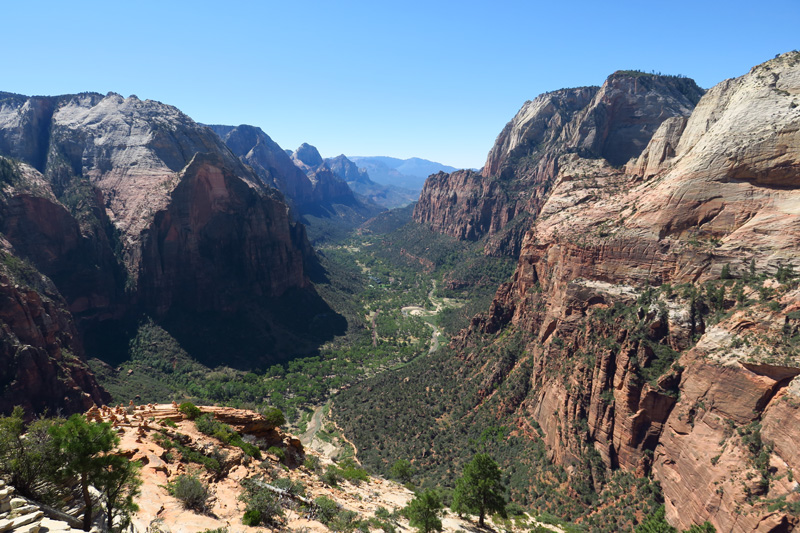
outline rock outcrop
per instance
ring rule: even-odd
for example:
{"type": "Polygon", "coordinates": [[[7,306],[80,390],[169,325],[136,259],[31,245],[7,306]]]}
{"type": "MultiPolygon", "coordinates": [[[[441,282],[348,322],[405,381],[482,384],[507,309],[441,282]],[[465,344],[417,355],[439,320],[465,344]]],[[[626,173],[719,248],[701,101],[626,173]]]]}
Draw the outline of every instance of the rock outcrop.
{"type": "MultiPolygon", "coordinates": [[[[290,219],[287,205],[268,179],[285,180],[294,166],[284,153],[276,154],[268,138],[244,129],[239,136],[253,135],[275,159],[274,167],[260,166],[261,174],[241,162],[212,130],[197,123],[173,107],[154,101],[91,93],[53,97],[28,97],[4,93],[0,99],[0,156],[14,158],[15,163],[5,163],[3,196],[0,200],[0,229],[10,253],[53,281],[51,300],[63,299],[77,326],[67,328],[80,346],[80,335],[103,339],[110,323],[135,317],[140,311],[170,322],[172,333],[193,340],[191,317],[203,316],[211,324],[202,331],[212,336],[224,330],[229,338],[249,338],[246,354],[233,342],[227,350],[221,336],[214,348],[218,358],[241,352],[243,359],[269,359],[286,350],[279,338],[295,335],[284,317],[306,312],[323,315],[330,310],[316,294],[307,276],[316,260],[302,225],[290,219]],[[301,310],[291,309],[276,313],[288,291],[301,310]]],[[[297,191],[310,180],[300,173],[297,191]]],[[[80,357],[83,351],[77,347],[71,352],[80,357]]]]}
{"type": "MultiPolygon", "coordinates": [[[[451,343],[465,357],[481,357],[476,341],[509,330],[523,334],[532,371],[529,392],[506,407],[541,426],[554,461],[574,466],[592,448],[607,466],[644,474],[651,471],[664,490],[668,521],[683,528],[709,520],[719,531],[789,531],[797,525],[797,481],[791,481],[800,464],[790,441],[797,439],[800,361],[793,347],[800,294],[789,280],[800,263],[800,85],[800,53],[788,53],[755,68],[742,77],[723,82],[707,92],[687,119],[694,92],[688,79],[669,79],[666,94],[642,93],[640,83],[661,83],[661,79],[613,75],[602,89],[570,93],[573,100],[590,99],[594,107],[574,106],[577,122],[554,113],[550,94],[528,105],[501,134],[483,173],[518,180],[520,169],[514,150],[533,150],[551,133],[568,138],[572,153],[548,152],[552,166],[539,156],[529,175],[541,207],[532,211],[513,282],[500,287],[488,315],[473,318],[472,327],[451,343]],[[670,102],[660,120],[647,120],[641,129],[633,127],[636,106],[628,107],[628,96],[642,95],[644,109],[670,102]],[[585,129],[587,117],[622,117],[618,127],[585,129]],[[541,116],[538,106],[549,110],[538,131],[525,115],[541,116]],[[621,94],[621,112],[608,103],[621,94]]],[[[456,174],[432,179],[427,202],[441,181],[487,186],[477,178],[456,174]]],[[[502,368],[483,378],[489,395],[513,369],[502,368]]],[[[435,207],[453,221],[462,214],[435,207]]]]}
{"type": "Polygon", "coordinates": [[[688,117],[703,92],[691,79],[621,71],[611,75],[602,86],[560,90],[544,94],[526,103],[499,135],[480,174],[467,171],[437,175],[427,181],[414,214],[414,220],[438,231],[462,239],[475,240],[488,237],[486,252],[493,255],[515,255],[519,253],[523,231],[510,223],[519,216],[537,218],[559,169],[559,157],[572,152],[584,158],[600,158],[617,167],[640,155],[662,122],[675,117],[688,117]]]}
{"type": "Polygon", "coordinates": [[[211,125],[210,128],[219,135],[231,151],[245,163],[251,167],[262,180],[266,184],[281,191],[289,202],[301,209],[304,205],[315,201],[314,187],[310,179],[294,163],[289,155],[263,131],[258,127],[246,125],[235,126],[211,125]]]}
{"type": "Polygon", "coordinates": [[[314,185],[318,199],[331,203],[355,204],[356,200],[352,192],[345,182],[333,173],[314,146],[304,143],[292,154],[292,160],[308,177],[314,185]]]}

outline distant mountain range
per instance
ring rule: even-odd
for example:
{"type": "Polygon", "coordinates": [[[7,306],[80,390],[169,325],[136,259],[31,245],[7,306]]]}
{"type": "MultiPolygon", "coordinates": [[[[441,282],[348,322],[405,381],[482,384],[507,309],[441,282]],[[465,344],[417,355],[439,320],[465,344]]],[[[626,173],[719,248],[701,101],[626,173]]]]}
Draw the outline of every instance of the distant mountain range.
{"type": "Polygon", "coordinates": [[[329,158],[324,161],[332,171],[340,178],[345,181],[354,192],[381,206],[389,209],[408,205],[416,201],[419,196],[419,189],[414,190],[383,183],[377,183],[371,180],[367,170],[358,166],[344,155],[340,155],[334,158],[329,158]]]}
{"type": "Polygon", "coordinates": [[[417,191],[421,190],[428,176],[443,171],[449,173],[458,169],[447,165],[419,158],[402,159],[384,156],[350,156],[349,159],[355,163],[358,167],[367,171],[372,181],[380,183],[417,191]]]}

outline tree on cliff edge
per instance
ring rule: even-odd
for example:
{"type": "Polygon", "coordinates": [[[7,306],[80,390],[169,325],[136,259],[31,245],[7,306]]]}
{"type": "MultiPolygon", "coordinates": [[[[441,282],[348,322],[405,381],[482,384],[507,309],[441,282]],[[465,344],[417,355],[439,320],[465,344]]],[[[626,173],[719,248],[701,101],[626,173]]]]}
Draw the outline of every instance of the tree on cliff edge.
{"type": "Polygon", "coordinates": [[[61,473],[64,478],[78,478],[85,506],[83,525],[84,531],[90,531],[92,523],[93,504],[89,488],[91,484],[100,491],[105,499],[106,512],[112,522],[116,511],[126,512],[134,509],[133,498],[137,493],[139,484],[138,463],[130,463],[124,458],[113,455],[112,450],[119,444],[119,439],[108,423],[87,422],[83,416],[75,414],[62,424],[55,425],[50,430],[54,443],[60,452],[64,466],[61,473]]]}
{"type": "Polygon", "coordinates": [[[497,513],[506,518],[506,502],[504,496],[505,488],[501,479],[501,472],[496,462],[489,455],[480,453],[475,455],[472,461],[465,466],[462,477],[457,480],[451,508],[459,514],[466,512],[474,513],[479,515],[479,526],[483,527],[486,513],[497,513]]]}

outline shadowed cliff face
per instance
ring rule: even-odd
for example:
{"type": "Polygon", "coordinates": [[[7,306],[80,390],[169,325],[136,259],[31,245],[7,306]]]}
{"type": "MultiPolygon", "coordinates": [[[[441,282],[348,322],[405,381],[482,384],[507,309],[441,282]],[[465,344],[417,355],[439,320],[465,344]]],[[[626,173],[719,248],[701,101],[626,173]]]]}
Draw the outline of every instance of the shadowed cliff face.
{"type": "MultiPolygon", "coordinates": [[[[286,205],[229,151],[215,134],[168,105],[110,94],[105,97],[92,94],[51,98],[47,102],[53,107],[47,161],[42,174],[63,208],[56,207],[51,216],[57,220],[35,220],[36,207],[14,208],[27,200],[17,199],[10,208],[15,216],[6,220],[6,234],[19,237],[17,247],[58,283],[54,261],[66,262],[80,239],[89,240],[99,257],[95,262],[102,271],[111,245],[106,234],[114,234],[117,256],[140,291],[137,296],[146,307],[162,314],[177,302],[189,307],[229,309],[237,299],[236,291],[274,298],[292,287],[308,287],[303,265],[311,249],[288,218],[286,205]],[[60,236],[58,226],[66,228],[60,236]]],[[[25,108],[44,104],[33,98],[20,105],[18,101],[2,102],[5,120],[0,123],[0,138],[13,138],[25,123],[25,108]]],[[[24,149],[8,154],[25,159],[24,149]]]]}
{"type": "Polygon", "coordinates": [[[486,251],[490,254],[516,255],[520,252],[522,232],[510,225],[512,220],[523,214],[536,217],[559,170],[559,156],[573,152],[587,158],[603,159],[614,165],[621,165],[640,154],[662,122],[673,117],[687,117],[703,93],[690,79],[619,72],[609,77],[602,86],[560,90],[545,94],[525,104],[499,135],[480,174],[461,171],[451,174],[440,173],[427,181],[414,214],[414,220],[440,232],[459,238],[472,240],[488,237],[486,251]]]}
{"type": "Polygon", "coordinates": [[[311,181],[292,161],[288,154],[264,132],[259,128],[253,126],[241,125],[237,127],[213,125],[209,127],[218,134],[234,154],[251,167],[266,184],[281,191],[291,203],[299,207],[314,200],[314,187],[311,181]]]}
{"type": "MultiPolygon", "coordinates": [[[[98,385],[82,358],[82,351],[74,325],[64,302],[52,284],[32,269],[28,276],[38,286],[32,287],[19,280],[8,266],[4,266],[0,275],[0,389],[0,413],[8,413],[17,405],[23,406],[28,416],[47,410],[52,413],[81,411],[95,403],[105,403],[111,399],[98,385]]],[[[2,251],[4,265],[17,265],[8,250],[2,251]]]]}
{"type": "Polygon", "coordinates": [[[139,271],[139,295],[146,306],[162,314],[177,305],[200,310],[234,311],[245,298],[276,298],[292,287],[305,288],[310,284],[304,274],[303,233],[291,231],[287,209],[237,177],[219,156],[198,154],[180,174],[179,181],[165,209],[155,214],[151,225],[143,236],[141,267],[139,271]]]}
{"type": "MultiPolygon", "coordinates": [[[[306,326],[319,314],[335,316],[314,291],[307,277],[308,266],[316,262],[302,226],[291,221],[283,198],[238,159],[210,129],[199,125],[171,106],[132,97],[91,94],[30,98],[4,94],[0,101],[0,154],[22,161],[20,174],[6,183],[0,209],[0,230],[13,257],[22,258],[51,279],[94,353],[102,357],[106,350],[96,337],[117,323],[123,323],[143,312],[171,324],[175,334],[190,339],[195,317],[213,318],[215,326],[205,338],[209,347],[212,335],[239,339],[230,346],[245,343],[247,329],[253,335],[246,357],[237,361],[238,366],[257,364],[294,353],[291,345],[302,351],[312,350],[318,336],[301,343],[298,339],[309,337],[306,326]],[[299,310],[281,311],[284,296],[294,294],[293,302],[304,302],[299,310]],[[283,315],[302,316],[300,327],[284,322],[283,315]]],[[[238,351],[231,348],[201,355],[207,363],[217,364],[238,351]]],[[[225,344],[215,339],[215,349],[225,344]]]]}
{"type": "MultiPolygon", "coordinates": [[[[642,474],[651,471],[663,488],[669,521],[682,529],[709,519],[718,531],[790,531],[797,520],[784,508],[770,509],[770,502],[798,500],[790,473],[800,469],[795,448],[789,442],[798,440],[800,356],[793,347],[800,294],[785,269],[800,266],[800,177],[800,54],[790,53],[752,69],[747,75],[718,84],[703,97],[690,117],[664,121],[638,159],[623,168],[575,153],[561,156],[540,210],[525,236],[513,282],[500,287],[488,315],[474,318],[471,328],[453,341],[452,346],[463,354],[473,353],[478,341],[510,329],[528,336],[525,353],[533,370],[527,395],[509,400],[507,409],[541,425],[554,460],[570,466],[592,448],[609,468],[620,468],[642,474]]],[[[487,396],[514,370],[486,364],[487,396]]]]}

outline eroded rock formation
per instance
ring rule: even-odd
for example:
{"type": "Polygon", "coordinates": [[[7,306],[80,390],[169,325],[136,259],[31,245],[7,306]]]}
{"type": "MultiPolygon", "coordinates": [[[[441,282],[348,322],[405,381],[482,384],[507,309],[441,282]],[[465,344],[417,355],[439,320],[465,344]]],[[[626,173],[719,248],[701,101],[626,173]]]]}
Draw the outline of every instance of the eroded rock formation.
{"type": "MultiPolygon", "coordinates": [[[[800,297],[790,274],[800,263],[800,91],[800,53],[788,53],[755,68],[742,77],[723,82],[706,93],[688,118],[689,107],[676,107],[661,120],[603,136],[609,130],[562,127],[563,117],[551,113],[531,140],[564,134],[576,151],[553,155],[553,165],[533,173],[531,196],[542,201],[524,237],[514,281],[500,288],[488,314],[474,319],[471,327],[451,344],[466,357],[480,357],[477,341],[508,330],[522,333],[533,370],[527,394],[506,400],[506,408],[541,426],[554,461],[573,466],[590,450],[599,453],[606,466],[644,474],[651,471],[663,488],[669,521],[682,528],[708,520],[720,531],[790,531],[798,521],[785,504],[799,501],[793,475],[800,467],[792,442],[798,438],[800,356],[793,347],[800,297]],[[614,166],[637,154],[625,167],[614,166]]],[[[515,147],[524,146],[524,115],[553,98],[549,94],[527,105],[501,135],[484,169],[487,179],[521,168],[507,163],[515,147]]],[[[597,95],[622,82],[629,89],[621,93],[633,96],[641,79],[614,75],[600,91],[587,89],[583,99],[609,103],[597,95]]],[[[489,396],[514,369],[488,364],[483,388],[489,396]]],[[[468,182],[461,174],[433,178],[427,198],[440,182],[468,182]]],[[[452,228],[468,239],[459,209],[454,209],[452,228]]],[[[636,109],[625,106],[623,125],[629,126],[636,109]]],[[[490,187],[473,175],[473,187],[490,187]]],[[[676,80],[672,87],[687,87],[688,80],[676,80]]],[[[639,101],[648,108],[649,96],[639,101]]]]}
{"type": "Polygon", "coordinates": [[[426,182],[414,213],[414,220],[438,231],[462,239],[474,240],[488,236],[486,252],[493,255],[504,254],[517,256],[524,232],[511,222],[522,215],[535,218],[546,200],[553,181],[559,171],[559,157],[570,152],[588,158],[603,158],[613,165],[619,166],[640,155],[663,121],[676,117],[687,117],[704,92],[690,79],[621,71],[611,75],[602,86],[560,90],[544,94],[526,103],[499,135],[481,173],[460,170],[451,174],[440,173],[426,182]]]}
{"type": "MultiPolygon", "coordinates": [[[[0,99],[0,156],[14,158],[14,162],[3,159],[3,192],[0,204],[0,228],[8,255],[53,280],[45,297],[64,304],[64,319],[58,321],[76,340],[71,352],[81,358],[80,335],[103,335],[108,323],[143,313],[170,320],[173,334],[197,339],[191,317],[204,316],[207,323],[200,334],[220,326],[231,339],[227,353],[221,336],[213,350],[218,358],[241,352],[243,358],[269,358],[286,349],[280,339],[293,325],[281,323],[283,316],[294,316],[299,310],[289,309],[276,318],[275,309],[288,304],[277,300],[293,290],[292,302],[313,314],[329,312],[310,284],[307,271],[316,260],[301,225],[292,221],[281,194],[269,186],[268,175],[258,174],[239,160],[213,131],[196,123],[175,108],[158,102],[91,93],[53,97],[28,97],[3,93],[0,99]],[[243,329],[240,340],[252,348],[245,353],[236,344],[235,328],[243,329]]],[[[33,378],[15,382],[54,391],[48,405],[65,395],[44,376],[36,386],[33,378]]],[[[276,181],[286,177],[287,168],[297,170],[282,151],[274,173],[276,181]]],[[[95,385],[85,380],[80,386],[97,400],[95,385]]],[[[36,316],[54,316],[50,310],[34,312],[36,316]]],[[[69,410],[79,407],[70,399],[69,410]]],[[[22,340],[25,332],[12,332],[22,340]]]]}

